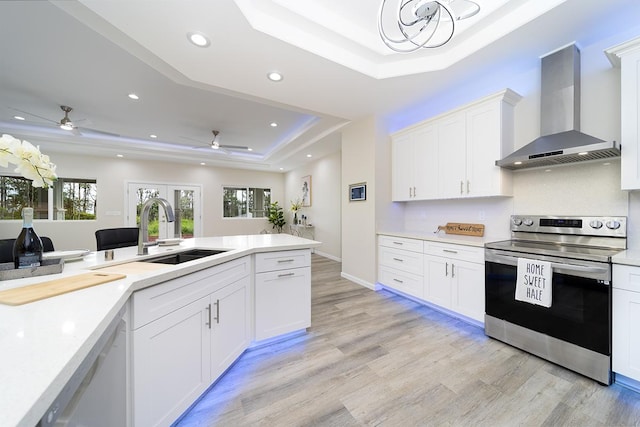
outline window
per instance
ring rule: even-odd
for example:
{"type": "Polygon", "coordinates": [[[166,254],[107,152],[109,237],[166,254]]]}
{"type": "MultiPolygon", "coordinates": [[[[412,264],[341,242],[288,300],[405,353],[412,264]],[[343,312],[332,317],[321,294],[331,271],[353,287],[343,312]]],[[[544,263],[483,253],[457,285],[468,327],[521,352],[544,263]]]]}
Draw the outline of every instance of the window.
{"type": "Polygon", "coordinates": [[[267,188],[224,187],[223,192],[223,218],[263,218],[268,216],[268,209],[271,198],[271,190],[267,188]]]}
{"type": "Polygon", "coordinates": [[[0,220],[21,220],[21,211],[24,206],[34,206],[34,219],[75,220],[94,220],[96,216],[97,188],[96,180],[59,178],[50,189],[37,188],[31,187],[31,181],[21,177],[11,176],[0,176],[0,220]]]}

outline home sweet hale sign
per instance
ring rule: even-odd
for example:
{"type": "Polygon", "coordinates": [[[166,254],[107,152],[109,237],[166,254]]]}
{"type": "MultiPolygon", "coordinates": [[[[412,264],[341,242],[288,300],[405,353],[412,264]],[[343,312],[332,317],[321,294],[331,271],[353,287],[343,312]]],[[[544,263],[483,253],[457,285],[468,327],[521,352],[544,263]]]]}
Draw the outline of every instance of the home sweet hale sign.
{"type": "Polygon", "coordinates": [[[457,223],[456,223],[448,223],[444,226],[438,226],[438,231],[444,230],[446,234],[466,235],[479,237],[484,235],[484,231],[485,227],[484,224],[457,223]]]}
{"type": "Polygon", "coordinates": [[[544,261],[519,258],[518,261],[515,299],[521,301],[549,308],[552,303],[552,268],[550,262],[544,261]]]}

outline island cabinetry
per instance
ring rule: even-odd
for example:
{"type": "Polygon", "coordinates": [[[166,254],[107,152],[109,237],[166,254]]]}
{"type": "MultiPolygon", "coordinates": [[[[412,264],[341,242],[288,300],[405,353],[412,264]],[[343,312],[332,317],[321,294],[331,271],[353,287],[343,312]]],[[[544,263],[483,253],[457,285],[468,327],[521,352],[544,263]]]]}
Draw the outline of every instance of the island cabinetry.
{"type": "Polygon", "coordinates": [[[615,373],[623,375],[636,381],[640,381],[640,335],[637,330],[640,320],[640,267],[621,265],[615,264],[613,268],[613,319],[612,368],[615,373]]]}
{"type": "Polygon", "coordinates": [[[639,139],[640,119],[640,37],[608,49],[606,53],[613,65],[621,68],[621,144],[622,148],[621,157],[621,189],[626,190],[635,190],[640,189],[640,143],[639,139]]]}
{"type": "Polygon", "coordinates": [[[460,245],[431,242],[425,242],[425,253],[424,257],[425,269],[425,301],[432,303],[477,321],[483,322],[484,316],[484,253],[483,248],[460,245]]]}
{"type": "Polygon", "coordinates": [[[259,253],[255,255],[255,339],[259,341],[287,333],[307,328],[311,325],[311,260],[310,249],[259,253]]]}
{"type": "Polygon", "coordinates": [[[249,256],[178,278],[137,292],[133,293],[132,372],[133,419],[136,426],[169,425],[179,417],[233,362],[248,347],[250,340],[250,304],[251,264],[249,256]]]}
{"type": "Polygon", "coordinates": [[[378,238],[378,279],[379,283],[404,293],[421,299],[424,298],[423,273],[423,241],[421,240],[380,235],[378,238]]]}
{"type": "Polygon", "coordinates": [[[393,134],[392,183],[394,201],[422,200],[473,197],[510,196],[512,192],[510,172],[496,166],[494,162],[513,151],[514,127],[514,118],[513,107],[522,98],[512,90],[507,89],[393,134]],[[419,170],[423,181],[409,197],[406,188],[413,188],[411,182],[418,181],[415,170],[419,170]]]}

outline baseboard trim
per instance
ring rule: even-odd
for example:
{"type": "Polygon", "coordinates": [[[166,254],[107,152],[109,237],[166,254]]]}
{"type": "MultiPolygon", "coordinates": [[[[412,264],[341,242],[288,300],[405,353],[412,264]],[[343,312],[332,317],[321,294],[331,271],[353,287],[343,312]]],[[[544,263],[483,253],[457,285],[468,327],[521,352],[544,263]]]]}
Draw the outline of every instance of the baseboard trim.
{"type": "Polygon", "coordinates": [[[338,262],[342,262],[341,258],[316,250],[314,252],[315,254],[329,259],[338,262]]]}
{"type": "Polygon", "coordinates": [[[625,376],[614,372],[614,381],[615,383],[631,390],[635,392],[640,393],[640,381],[625,376]]]}
{"type": "Polygon", "coordinates": [[[379,289],[379,285],[371,283],[351,275],[344,272],[341,272],[341,277],[352,282],[372,290],[377,290],[379,289]]]}

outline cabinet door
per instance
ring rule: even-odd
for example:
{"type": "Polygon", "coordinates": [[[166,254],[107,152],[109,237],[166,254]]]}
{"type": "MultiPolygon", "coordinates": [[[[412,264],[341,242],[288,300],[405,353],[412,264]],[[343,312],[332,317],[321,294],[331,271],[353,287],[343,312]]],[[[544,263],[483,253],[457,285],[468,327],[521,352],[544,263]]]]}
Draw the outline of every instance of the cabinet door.
{"type": "Polygon", "coordinates": [[[502,194],[503,175],[504,171],[499,167],[495,165],[495,161],[501,158],[502,127],[501,116],[501,101],[496,101],[470,109],[466,114],[467,138],[466,150],[467,160],[467,166],[465,196],[489,196],[502,194]]]}
{"type": "Polygon", "coordinates": [[[450,259],[425,255],[425,300],[445,308],[449,308],[451,304],[451,297],[452,293],[451,286],[451,264],[450,259]]]}
{"type": "Polygon", "coordinates": [[[248,346],[250,339],[250,297],[249,293],[250,283],[250,277],[245,277],[237,282],[227,286],[211,295],[211,320],[210,324],[211,330],[211,382],[215,381],[244,351],[248,346]]]}
{"type": "Polygon", "coordinates": [[[438,161],[440,166],[438,175],[439,195],[442,198],[451,198],[464,196],[466,191],[466,161],[465,150],[466,138],[465,117],[464,113],[457,113],[445,118],[439,122],[438,131],[438,161]]]}
{"type": "Polygon", "coordinates": [[[640,336],[637,331],[637,327],[640,323],[640,292],[635,292],[613,288],[613,336],[612,367],[613,371],[620,374],[636,380],[640,381],[640,336]]]}
{"type": "Polygon", "coordinates": [[[412,156],[414,176],[414,185],[413,200],[421,200],[434,199],[438,198],[438,175],[439,171],[438,156],[438,135],[437,126],[434,124],[419,128],[412,136],[414,150],[412,156]]]}
{"type": "Polygon", "coordinates": [[[210,299],[208,296],[200,299],[138,329],[133,332],[133,408],[134,426],[148,426],[169,425],[178,418],[210,384],[210,330],[206,324],[208,320],[207,309],[210,299]]]}
{"type": "Polygon", "coordinates": [[[631,190],[640,189],[640,151],[639,147],[640,105],[640,50],[621,57],[621,86],[622,90],[621,97],[621,136],[624,147],[621,156],[621,168],[622,190],[631,190]]]}
{"type": "Polygon", "coordinates": [[[406,201],[412,199],[414,183],[413,180],[413,143],[410,134],[404,134],[392,140],[392,197],[393,201],[406,201]]]}
{"type": "Polygon", "coordinates": [[[452,288],[453,292],[451,304],[451,309],[456,312],[480,322],[484,322],[485,301],[484,284],[485,279],[484,274],[484,265],[456,260],[450,260],[451,264],[450,273],[452,280],[452,288]]]}
{"type": "Polygon", "coordinates": [[[262,340],[309,327],[311,323],[311,271],[310,267],[301,268],[256,274],[255,285],[255,328],[256,340],[262,340]]]}

